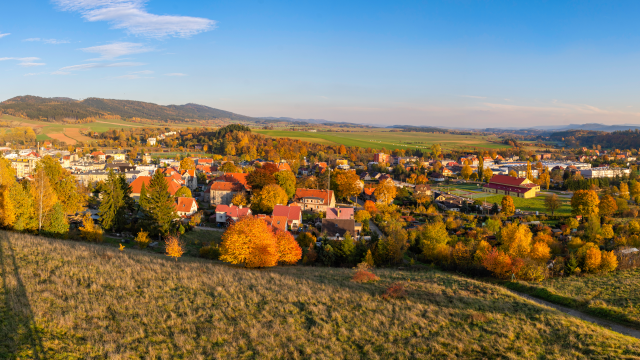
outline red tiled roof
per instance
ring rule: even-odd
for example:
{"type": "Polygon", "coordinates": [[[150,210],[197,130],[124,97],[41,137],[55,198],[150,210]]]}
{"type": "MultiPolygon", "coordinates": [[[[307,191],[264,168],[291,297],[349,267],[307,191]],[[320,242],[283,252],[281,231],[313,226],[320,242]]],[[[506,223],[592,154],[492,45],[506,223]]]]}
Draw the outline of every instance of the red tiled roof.
{"type": "Polygon", "coordinates": [[[318,198],[323,200],[323,205],[328,205],[333,196],[333,190],[324,190],[306,189],[298,188],[296,190],[295,197],[296,201],[300,199],[307,198],[318,198]]]}
{"type": "Polygon", "coordinates": [[[194,203],[196,206],[196,210],[197,208],[197,202],[192,198],[182,197],[178,197],[175,205],[176,211],[181,212],[190,212],[194,203]]]}
{"type": "Polygon", "coordinates": [[[216,181],[222,181],[238,183],[242,184],[246,188],[250,188],[250,187],[247,183],[246,179],[248,175],[247,173],[226,173],[223,175],[213,180],[216,181]]]}
{"type": "Polygon", "coordinates": [[[375,188],[371,187],[367,188],[364,188],[364,192],[366,196],[367,195],[370,196],[374,194],[375,190],[375,188]]]}
{"type": "Polygon", "coordinates": [[[212,172],[211,166],[207,165],[197,165],[195,169],[204,173],[208,173],[212,172]]]}
{"type": "Polygon", "coordinates": [[[212,182],[209,188],[209,190],[218,191],[226,191],[233,192],[240,191],[242,185],[238,183],[228,182],[216,181],[218,182],[212,182]]]}
{"type": "Polygon", "coordinates": [[[106,155],[103,152],[99,151],[94,151],[96,152],[91,153],[91,156],[95,156],[106,155]]]}
{"type": "Polygon", "coordinates": [[[284,216],[273,216],[272,227],[284,231],[286,231],[287,221],[288,219],[284,216]]]}
{"type": "Polygon", "coordinates": [[[289,164],[285,163],[279,163],[278,165],[278,169],[279,171],[283,171],[286,170],[291,171],[289,164]]]}
{"type": "Polygon", "coordinates": [[[516,178],[506,175],[492,175],[494,176],[490,179],[490,183],[500,184],[504,185],[513,186],[523,186],[522,182],[523,183],[526,179],[527,178],[516,178]]]}
{"type": "Polygon", "coordinates": [[[251,211],[250,208],[243,207],[243,208],[233,205],[218,205],[215,210],[217,214],[219,212],[224,212],[228,216],[234,218],[238,218],[244,216],[251,215],[251,211]]]}
{"type": "MultiPolygon", "coordinates": [[[[151,177],[147,176],[138,176],[130,185],[132,194],[140,194],[143,182],[148,190],[151,177]]],[[[168,192],[173,196],[182,185],[174,180],[173,179],[169,180],[165,177],[168,182],[168,192]]]]}
{"type": "Polygon", "coordinates": [[[483,187],[489,188],[506,191],[510,192],[521,193],[525,193],[531,190],[529,187],[525,188],[514,186],[495,184],[493,184],[489,183],[491,184],[487,184],[483,187]]]}
{"type": "Polygon", "coordinates": [[[273,217],[280,216],[285,217],[290,220],[301,220],[301,207],[293,205],[288,206],[282,205],[275,205],[273,211],[273,217]]]}

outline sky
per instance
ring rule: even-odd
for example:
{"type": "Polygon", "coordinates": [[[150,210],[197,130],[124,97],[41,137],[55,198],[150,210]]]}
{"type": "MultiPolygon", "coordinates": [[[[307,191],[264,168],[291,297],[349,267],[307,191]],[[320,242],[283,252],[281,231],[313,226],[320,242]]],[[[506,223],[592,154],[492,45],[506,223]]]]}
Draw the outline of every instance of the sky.
{"type": "Polygon", "coordinates": [[[409,125],[483,128],[490,127],[527,127],[585,123],[640,124],[640,22],[636,21],[640,8],[638,1],[340,1],[92,0],[22,0],[0,2],[0,101],[20,95],[82,99],[92,97],[146,101],[165,105],[196,103],[245,115],[320,119],[382,125],[409,125]]]}

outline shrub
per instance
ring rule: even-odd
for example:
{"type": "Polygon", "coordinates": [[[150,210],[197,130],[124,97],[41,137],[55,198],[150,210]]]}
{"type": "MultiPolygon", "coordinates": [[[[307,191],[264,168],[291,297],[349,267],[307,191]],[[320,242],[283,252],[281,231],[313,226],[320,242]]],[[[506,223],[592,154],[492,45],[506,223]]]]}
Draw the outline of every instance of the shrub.
{"type": "Polygon", "coordinates": [[[600,269],[605,272],[610,272],[615,270],[618,266],[618,261],[616,256],[613,251],[607,252],[602,250],[601,255],[601,260],[600,269]]]}
{"type": "Polygon", "coordinates": [[[493,273],[497,277],[503,279],[507,279],[512,273],[512,261],[510,257],[504,251],[493,248],[485,257],[482,262],[482,264],[485,268],[493,273]]]}
{"type": "Polygon", "coordinates": [[[370,282],[378,281],[379,277],[367,270],[362,269],[358,269],[354,275],[351,281],[363,283],[370,282]]]}
{"type": "Polygon", "coordinates": [[[407,293],[402,283],[395,283],[388,287],[385,291],[382,295],[381,294],[382,299],[387,300],[405,297],[407,293]]]}
{"type": "Polygon", "coordinates": [[[178,237],[173,236],[169,236],[165,241],[165,247],[166,255],[172,257],[176,260],[184,254],[184,244],[180,241],[178,237]]]}
{"type": "Polygon", "coordinates": [[[584,270],[591,272],[597,271],[600,267],[601,263],[601,252],[598,248],[592,247],[587,250],[585,257],[584,266],[584,270]]]}
{"type": "Polygon", "coordinates": [[[142,249],[146,248],[149,244],[150,242],[150,238],[148,237],[148,233],[141,230],[140,230],[136,237],[135,241],[140,248],[142,249]]]}
{"type": "Polygon", "coordinates": [[[372,267],[375,265],[374,262],[373,256],[372,255],[371,250],[368,250],[365,257],[364,256],[363,262],[367,264],[372,267]]]}
{"type": "Polygon", "coordinates": [[[522,280],[529,281],[540,282],[546,278],[547,270],[546,266],[537,262],[533,260],[528,260],[523,262],[522,266],[518,270],[516,274],[517,278],[522,280]]]}
{"type": "Polygon", "coordinates": [[[199,250],[199,256],[205,258],[213,260],[218,260],[221,254],[220,248],[215,244],[211,244],[211,245],[203,247],[199,250]]]}

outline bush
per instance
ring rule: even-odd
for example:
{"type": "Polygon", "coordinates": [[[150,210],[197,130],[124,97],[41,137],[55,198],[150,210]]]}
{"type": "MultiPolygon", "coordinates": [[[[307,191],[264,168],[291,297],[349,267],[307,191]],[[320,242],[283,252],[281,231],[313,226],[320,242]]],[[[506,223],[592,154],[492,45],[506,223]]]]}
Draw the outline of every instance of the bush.
{"type": "Polygon", "coordinates": [[[598,248],[592,247],[587,250],[584,263],[584,268],[586,271],[593,272],[597,271],[600,267],[601,263],[601,252],[598,248]]]}
{"type": "Polygon", "coordinates": [[[199,250],[199,256],[208,259],[214,260],[218,260],[221,254],[220,248],[215,244],[211,244],[211,245],[203,247],[199,250]]]}
{"type": "Polygon", "coordinates": [[[618,266],[618,261],[613,251],[607,252],[602,250],[601,255],[601,260],[600,269],[605,272],[610,272],[615,270],[618,266]]]}
{"type": "Polygon", "coordinates": [[[141,230],[137,235],[135,241],[141,249],[142,249],[146,248],[149,244],[150,242],[150,238],[148,237],[148,233],[141,230]]]}
{"type": "Polygon", "coordinates": [[[402,283],[395,283],[388,287],[385,291],[381,296],[384,300],[388,300],[392,299],[401,298],[405,297],[407,293],[402,283]]]}

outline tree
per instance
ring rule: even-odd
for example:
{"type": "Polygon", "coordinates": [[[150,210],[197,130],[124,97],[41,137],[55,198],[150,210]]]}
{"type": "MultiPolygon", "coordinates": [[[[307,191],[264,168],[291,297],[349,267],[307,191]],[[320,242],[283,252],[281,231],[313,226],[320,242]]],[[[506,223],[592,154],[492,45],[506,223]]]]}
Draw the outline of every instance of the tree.
{"type": "Polygon", "coordinates": [[[508,278],[513,273],[512,268],[512,261],[510,257],[504,252],[493,247],[484,257],[482,261],[482,265],[488,270],[492,272],[497,278],[504,279],[508,278]]]}
{"type": "Polygon", "coordinates": [[[625,200],[629,200],[630,199],[629,188],[627,183],[621,181],[619,191],[620,191],[620,195],[619,197],[625,200]]]}
{"type": "Polygon", "coordinates": [[[12,226],[16,218],[16,210],[10,196],[10,189],[16,184],[15,171],[8,160],[0,157],[0,224],[7,227],[12,226]]]}
{"type": "Polygon", "coordinates": [[[510,196],[507,195],[502,197],[501,204],[502,209],[501,212],[502,214],[507,217],[515,214],[515,206],[513,200],[510,196]]]}
{"type": "Polygon", "coordinates": [[[188,187],[184,186],[183,186],[179,188],[174,195],[174,197],[181,197],[192,198],[192,194],[190,189],[188,187]]]}
{"type": "Polygon", "coordinates": [[[468,180],[470,176],[473,172],[471,168],[468,164],[465,164],[462,169],[461,172],[461,174],[465,180],[468,180]]]}
{"type": "Polygon", "coordinates": [[[278,261],[278,247],[276,237],[271,230],[265,221],[255,217],[247,216],[230,226],[222,236],[223,240],[221,247],[222,254],[220,260],[234,264],[243,264],[247,267],[268,267],[275,266],[278,261]]]}
{"type": "Polygon", "coordinates": [[[148,196],[146,186],[143,181],[141,188],[138,204],[139,203],[140,208],[146,208],[148,200],[148,196]]]}
{"type": "Polygon", "coordinates": [[[576,190],[571,200],[572,214],[577,215],[581,215],[584,217],[588,217],[598,215],[599,210],[598,207],[600,201],[595,191],[591,190],[576,190]]]}
{"type": "Polygon", "coordinates": [[[86,195],[75,177],[71,172],[63,168],[59,161],[49,156],[44,156],[38,163],[35,170],[36,174],[39,170],[43,170],[47,177],[50,185],[56,197],[60,202],[66,215],[71,215],[84,210],[86,203],[86,195]]]}
{"type": "Polygon", "coordinates": [[[289,232],[285,231],[275,231],[275,238],[277,243],[278,253],[278,262],[289,265],[293,265],[297,263],[302,257],[302,250],[298,243],[289,232]]]}
{"type": "Polygon", "coordinates": [[[333,178],[335,179],[336,187],[336,193],[337,197],[342,198],[348,199],[351,197],[355,197],[361,193],[364,185],[363,184],[359,177],[354,171],[336,170],[333,178]]]}
{"type": "Polygon", "coordinates": [[[610,272],[615,270],[618,266],[618,261],[616,256],[613,251],[608,252],[606,251],[602,251],[601,254],[601,260],[600,269],[605,272],[610,272]]]}
{"type": "Polygon", "coordinates": [[[491,179],[493,177],[493,173],[491,169],[489,168],[487,168],[483,170],[483,177],[484,181],[488,183],[491,179]]]}
{"type": "Polygon", "coordinates": [[[296,187],[296,178],[293,172],[287,170],[283,170],[285,171],[280,171],[274,174],[276,180],[276,184],[278,184],[286,193],[288,198],[291,199],[295,195],[296,187]]]}
{"type": "Polygon", "coordinates": [[[148,237],[148,233],[141,230],[140,230],[137,235],[135,239],[135,241],[141,249],[143,249],[147,247],[150,242],[150,238],[148,237]]]}
{"type": "Polygon", "coordinates": [[[600,267],[601,263],[601,251],[596,247],[590,247],[586,252],[584,263],[584,268],[586,271],[593,272],[597,271],[600,267]]]}
{"type": "Polygon", "coordinates": [[[311,244],[315,245],[317,238],[308,232],[303,232],[297,236],[296,240],[301,248],[308,249],[311,244]]]}
{"type": "Polygon", "coordinates": [[[18,231],[33,230],[37,229],[38,225],[36,218],[35,199],[32,195],[31,188],[33,187],[30,181],[24,179],[22,183],[15,182],[4,192],[3,199],[6,218],[3,220],[12,221],[4,225],[13,227],[13,229],[18,231]]]}
{"type": "Polygon", "coordinates": [[[64,238],[68,235],[69,226],[66,215],[65,215],[61,203],[56,203],[53,207],[49,217],[46,220],[42,232],[45,236],[57,238],[64,238]]]}
{"type": "Polygon", "coordinates": [[[34,200],[35,208],[35,215],[38,225],[38,229],[40,231],[54,205],[58,202],[57,196],[50,185],[49,180],[45,173],[44,169],[41,168],[36,171],[31,189],[31,194],[34,200]]]}
{"type": "Polygon", "coordinates": [[[165,249],[166,255],[172,257],[177,261],[178,258],[181,257],[184,252],[184,245],[182,241],[180,241],[178,237],[174,236],[168,236],[165,241],[165,249]]]}
{"type": "Polygon", "coordinates": [[[544,242],[536,242],[532,247],[530,255],[532,259],[544,264],[550,259],[551,255],[551,250],[549,246],[544,242]]]}
{"type": "Polygon", "coordinates": [[[545,208],[549,211],[554,215],[555,211],[561,207],[561,202],[559,198],[556,194],[552,194],[545,196],[544,205],[545,203],[545,208]]]}
{"type": "Polygon", "coordinates": [[[285,191],[279,186],[275,184],[270,184],[258,191],[254,191],[251,201],[251,209],[256,213],[269,213],[273,212],[274,206],[279,204],[284,206],[288,201],[288,197],[285,191]]]}
{"type": "Polygon", "coordinates": [[[276,184],[276,180],[274,174],[267,169],[260,168],[251,172],[247,177],[247,183],[251,186],[252,190],[259,190],[268,185],[276,184]]]}
{"type": "Polygon", "coordinates": [[[180,170],[193,170],[196,168],[195,163],[191,158],[187,157],[185,157],[180,163],[180,170]]]}
{"type": "Polygon", "coordinates": [[[618,209],[618,207],[615,199],[610,195],[604,195],[600,200],[599,204],[598,205],[599,213],[603,216],[610,216],[614,214],[618,209]]]}
{"type": "Polygon", "coordinates": [[[82,237],[91,242],[102,242],[102,229],[96,226],[89,212],[86,212],[83,218],[82,225],[79,229],[82,237]]]}
{"type": "Polygon", "coordinates": [[[397,193],[397,190],[392,180],[388,179],[380,182],[377,186],[374,193],[376,197],[377,201],[383,204],[388,205],[392,203],[397,193]]]}
{"type": "Polygon", "coordinates": [[[149,191],[150,195],[145,202],[146,203],[143,209],[145,215],[150,222],[152,232],[156,234],[168,234],[173,220],[177,218],[175,211],[174,200],[170,193],[168,191],[168,184],[162,173],[156,172],[151,179],[149,183],[149,191]]]}
{"type": "Polygon", "coordinates": [[[372,201],[368,200],[366,200],[364,204],[364,209],[371,214],[374,214],[378,212],[376,204],[372,201]]]}
{"type": "Polygon", "coordinates": [[[439,157],[441,153],[441,148],[440,144],[434,144],[431,146],[431,150],[434,157],[435,158],[439,157]]]}
{"type": "Polygon", "coordinates": [[[532,233],[527,225],[521,224],[511,223],[502,228],[499,235],[499,238],[502,243],[501,249],[505,251],[508,255],[512,257],[524,258],[530,253],[531,249],[532,233]]]}
{"type": "Polygon", "coordinates": [[[219,170],[225,173],[235,173],[240,172],[240,169],[234,165],[234,163],[230,161],[226,161],[219,169],[219,170]]]}
{"type": "Polygon", "coordinates": [[[118,178],[112,169],[110,168],[107,179],[102,188],[102,201],[99,208],[99,215],[101,219],[102,227],[107,230],[111,230],[115,228],[121,228],[126,222],[124,210],[124,195],[118,178]]]}
{"type": "Polygon", "coordinates": [[[518,177],[518,173],[515,171],[514,170],[510,170],[508,174],[510,176],[516,178],[518,177]]]}
{"type": "Polygon", "coordinates": [[[231,203],[236,206],[246,206],[247,204],[247,199],[245,194],[243,193],[238,193],[232,198],[231,203]]]}
{"type": "Polygon", "coordinates": [[[371,218],[371,214],[368,211],[364,210],[360,210],[356,212],[354,217],[355,221],[363,224],[368,223],[370,218],[371,218]]]}
{"type": "Polygon", "coordinates": [[[634,181],[631,186],[630,189],[630,195],[634,200],[639,198],[640,196],[640,182],[636,181],[634,181]]]}
{"type": "Polygon", "coordinates": [[[433,258],[439,247],[446,245],[450,240],[448,232],[444,223],[440,222],[434,222],[423,225],[417,236],[417,239],[424,255],[428,258],[433,258]]]}

